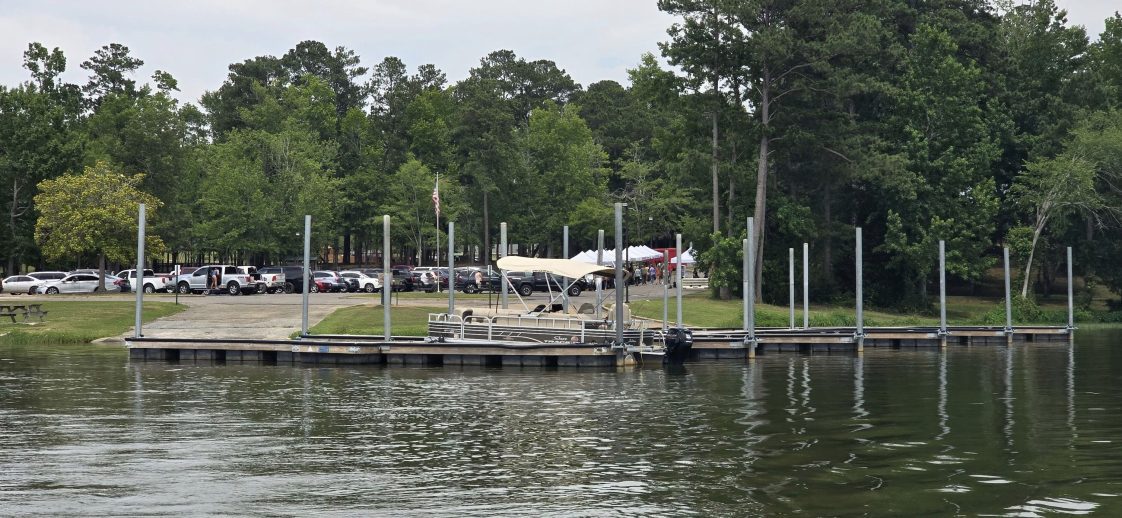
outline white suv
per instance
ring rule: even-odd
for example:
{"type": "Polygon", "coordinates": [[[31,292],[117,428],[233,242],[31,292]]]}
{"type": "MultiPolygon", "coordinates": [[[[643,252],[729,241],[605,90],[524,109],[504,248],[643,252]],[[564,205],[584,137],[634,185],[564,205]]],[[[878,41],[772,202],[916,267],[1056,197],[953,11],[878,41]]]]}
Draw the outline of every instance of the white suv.
{"type": "Polygon", "coordinates": [[[360,271],[353,270],[339,272],[339,276],[349,283],[357,282],[357,289],[368,293],[380,292],[382,287],[382,280],[377,277],[368,275],[360,271]]]}

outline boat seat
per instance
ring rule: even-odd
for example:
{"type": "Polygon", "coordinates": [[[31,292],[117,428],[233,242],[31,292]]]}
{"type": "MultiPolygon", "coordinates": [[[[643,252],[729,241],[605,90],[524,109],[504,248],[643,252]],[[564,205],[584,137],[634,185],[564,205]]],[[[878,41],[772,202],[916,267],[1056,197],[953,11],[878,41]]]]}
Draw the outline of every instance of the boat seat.
{"type": "Polygon", "coordinates": [[[586,302],[581,304],[577,311],[578,314],[595,314],[595,306],[591,303],[586,302]]]}

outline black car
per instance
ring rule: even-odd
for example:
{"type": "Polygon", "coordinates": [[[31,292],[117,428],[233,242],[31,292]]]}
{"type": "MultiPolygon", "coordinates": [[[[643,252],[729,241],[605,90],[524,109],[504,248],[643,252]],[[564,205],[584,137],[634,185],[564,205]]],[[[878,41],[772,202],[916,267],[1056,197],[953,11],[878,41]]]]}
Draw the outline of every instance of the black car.
{"type": "Polygon", "coordinates": [[[284,293],[303,293],[303,266],[271,266],[260,268],[256,271],[261,275],[269,275],[283,273],[285,278],[284,293]]]}

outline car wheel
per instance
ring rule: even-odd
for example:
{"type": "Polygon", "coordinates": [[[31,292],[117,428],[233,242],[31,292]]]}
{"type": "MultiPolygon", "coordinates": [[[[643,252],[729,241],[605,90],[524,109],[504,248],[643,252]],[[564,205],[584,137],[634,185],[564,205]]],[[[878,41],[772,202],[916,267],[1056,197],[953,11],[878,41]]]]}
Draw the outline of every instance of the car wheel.
{"type": "Polygon", "coordinates": [[[227,285],[227,292],[231,295],[240,295],[241,293],[239,283],[232,281],[227,285]]]}
{"type": "Polygon", "coordinates": [[[293,293],[295,290],[295,286],[292,282],[288,281],[286,281],[283,289],[284,293],[289,294],[293,293]]]}
{"type": "Polygon", "coordinates": [[[275,288],[267,288],[265,292],[269,294],[273,294],[277,291],[276,290],[275,288]]]}
{"type": "Polygon", "coordinates": [[[578,296],[582,293],[582,289],[578,286],[574,285],[569,290],[569,295],[573,297],[577,297],[578,296]]]}
{"type": "Polygon", "coordinates": [[[186,282],[181,282],[177,288],[179,293],[185,295],[190,294],[191,290],[189,284],[186,282]]]}
{"type": "Polygon", "coordinates": [[[477,286],[474,284],[466,284],[463,289],[464,293],[469,294],[473,294],[477,292],[477,286]]]}
{"type": "Polygon", "coordinates": [[[371,283],[369,283],[364,286],[364,291],[367,293],[374,293],[375,291],[375,286],[371,283]]]}
{"type": "Polygon", "coordinates": [[[309,292],[312,293],[317,293],[320,291],[319,290],[318,286],[314,283],[312,283],[309,288],[309,292]]]}
{"type": "Polygon", "coordinates": [[[146,294],[150,294],[155,292],[155,289],[153,285],[149,284],[145,284],[144,287],[144,293],[146,294]]]}
{"type": "Polygon", "coordinates": [[[524,284],[518,287],[518,293],[523,296],[530,296],[533,292],[533,286],[528,284],[524,284]]]}
{"type": "Polygon", "coordinates": [[[48,287],[46,291],[47,294],[50,295],[58,294],[59,292],[58,288],[54,287],[48,287]]]}

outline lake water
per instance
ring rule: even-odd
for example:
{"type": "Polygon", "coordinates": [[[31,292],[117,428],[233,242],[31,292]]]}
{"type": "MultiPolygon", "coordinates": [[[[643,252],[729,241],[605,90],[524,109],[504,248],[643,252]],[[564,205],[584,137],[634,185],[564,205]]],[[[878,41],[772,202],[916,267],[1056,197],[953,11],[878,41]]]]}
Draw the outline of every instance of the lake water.
{"type": "Polygon", "coordinates": [[[863,356],[771,354],[749,363],[692,363],[681,369],[572,370],[395,367],[331,368],[231,364],[209,365],[129,362],[124,348],[97,346],[0,346],[0,515],[391,515],[395,516],[592,515],[947,515],[956,513],[1025,516],[1080,514],[1122,515],[1122,347],[1122,331],[1080,332],[1076,344],[952,347],[946,350],[868,350],[863,356]]]}

